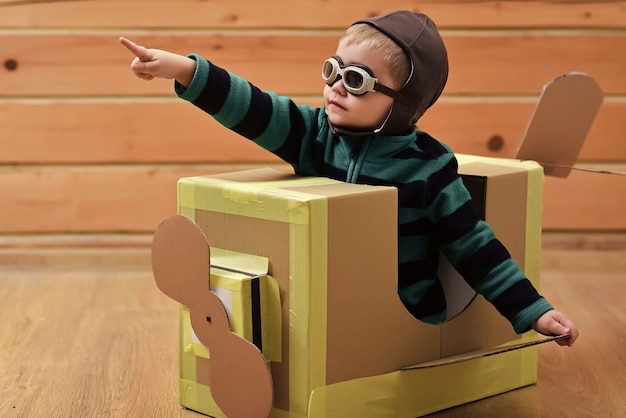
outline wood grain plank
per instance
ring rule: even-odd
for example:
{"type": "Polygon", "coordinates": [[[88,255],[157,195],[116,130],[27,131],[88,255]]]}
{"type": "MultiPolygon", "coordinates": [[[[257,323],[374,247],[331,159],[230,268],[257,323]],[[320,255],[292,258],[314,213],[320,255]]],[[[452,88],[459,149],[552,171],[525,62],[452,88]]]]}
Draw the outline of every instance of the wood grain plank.
{"type": "Polygon", "coordinates": [[[589,167],[594,169],[605,168],[625,174],[621,175],[600,174],[587,172],[573,171],[567,179],[546,177],[544,188],[544,209],[543,224],[546,229],[555,230],[578,230],[582,229],[593,230],[626,230],[626,172],[624,165],[606,167],[602,166],[589,167]]]}
{"type": "Polygon", "coordinates": [[[224,128],[207,115],[186,102],[177,98],[164,101],[127,101],[123,102],[107,101],[37,101],[0,103],[0,161],[6,163],[34,164],[39,163],[132,163],[211,162],[215,163],[278,162],[278,158],[246,139],[224,128]]]}
{"type": "MultiPolygon", "coordinates": [[[[41,163],[45,164],[76,163],[225,163],[278,162],[277,158],[249,141],[224,128],[207,115],[181,100],[173,98],[165,100],[139,101],[40,100],[28,101],[0,101],[0,163],[20,164],[41,163]]],[[[485,101],[480,99],[448,100],[444,98],[428,111],[420,121],[419,127],[452,147],[456,152],[507,158],[513,158],[535,105],[532,100],[485,101]]],[[[626,160],[626,100],[604,102],[580,154],[580,161],[615,162],[626,160]]],[[[296,98],[298,104],[321,105],[321,98],[296,98]]]]}
{"type": "MultiPolygon", "coordinates": [[[[154,230],[165,217],[176,213],[176,183],[179,178],[228,171],[236,171],[257,166],[232,164],[219,166],[140,166],[136,165],[108,166],[0,166],[0,195],[2,199],[0,206],[0,231],[5,233],[22,232],[133,232],[154,230]]],[[[288,169],[282,163],[279,168],[288,169]]]]}
{"type": "Polygon", "coordinates": [[[75,1],[15,0],[0,0],[0,26],[17,27],[70,28],[106,28],[115,27],[138,28],[204,28],[208,27],[227,28],[343,28],[360,18],[400,9],[405,9],[424,12],[433,18],[441,28],[548,27],[573,28],[597,27],[612,28],[624,28],[626,24],[626,1],[577,1],[573,2],[555,1],[470,1],[366,0],[300,0],[296,9],[289,0],[275,0],[268,2],[241,0],[234,2],[227,0],[197,1],[191,0],[180,0],[175,3],[167,0],[91,0],[75,1]]]}
{"type": "Polygon", "coordinates": [[[449,94],[531,94],[537,92],[545,83],[562,74],[572,71],[584,72],[595,78],[605,94],[624,94],[626,81],[622,75],[626,70],[626,58],[616,58],[616,51],[626,51],[626,32],[608,33],[604,32],[585,35],[530,32],[516,35],[465,35],[457,33],[444,38],[449,51],[450,77],[445,91],[449,94]]]}
{"type": "MultiPolygon", "coordinates": [[[[189,166],[34,166],[0,167],[0,196],[4,196],[0,205],[0,231],[4,233],[49,233],[144,232],[153,231],[164,218],[176,212],[176,181],[182,177],[253,168],[260,165],[221,165],[189,166]]],[[[567,180],[547,178],[544,193],[544,216],[543,225],[546,230],[626,230],[626,182],[624,176],[575,172],[567,180]]],[[[626,172],[626,165],[620,164],[609,168],[626,172]]],[[[288,165],[278,164],[272,166],[289,171],[288,165]]],[[[607,167],[600,165],[595,168],[607,167]]]]}
{"type": "MultiPolygon", "coordinates": [[[[335,52],[338,34],[331,32],[285,34],[281,32],[269,33],[248,32],[234,33],[207,32],[143,35],[115,31],[102,34],[84,33],[73,35],[58,33],[0,33],[0,62],[14,61],[14,70],[0,72],[0,89],[6,97],[156,95],[172,95],[172,81],[139,82],[128,70],[132,55],[119,45],[117,39],[119,35],[128,35],[138,43],[182,53],[197,52],[264,89],[290,95],[320,95],[323,85],[319,75],[320,63],[335,52]]],[[[568,71],[583,71],[594,77],[607,95],[626,95],[626,54],[615,53],[626,50],[626,32],[596,32],[585,34],[554,32],[485,33],[477,34],[455,32],[445,36],[451,65],[449,81],[444,95],[536,95],[546,82],[568,71]]]]}
{"type": "MultiPolygon", "coordinates": [[[[466,100],[448,100],[444,98],[427,112],[419,122],[419,127],[449,145],[458,153],[481,155],[505,158],[514,158],[516,152],[536,104],[536,100],[503,101],[497,100],[483,101],[479,98],[466,100]]],[[[619,101],[605,101],[602,105],[584,143],[579,156],[579,161],[617,162],[626,160],[626,117],[626,103],[619,101]]],[[[552,139],[546,137],[546,142],[552,139]]]]}

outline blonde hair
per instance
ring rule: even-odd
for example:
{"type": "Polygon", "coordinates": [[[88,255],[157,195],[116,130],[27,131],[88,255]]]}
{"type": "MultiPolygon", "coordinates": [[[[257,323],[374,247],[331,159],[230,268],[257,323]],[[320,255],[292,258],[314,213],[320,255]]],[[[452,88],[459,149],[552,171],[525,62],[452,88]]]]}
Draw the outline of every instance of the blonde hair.
{"type": "Polygon", "coordinates": [[[399,87],[404,86],[410,74],[411,66],[407,55],[402,48],[386,35],[368,24],[361,23],[350,26],[346,31],[341,38],[361,45],[364,45],[381,52],[384,63],[388,66],[393,77],[399,87]]]}

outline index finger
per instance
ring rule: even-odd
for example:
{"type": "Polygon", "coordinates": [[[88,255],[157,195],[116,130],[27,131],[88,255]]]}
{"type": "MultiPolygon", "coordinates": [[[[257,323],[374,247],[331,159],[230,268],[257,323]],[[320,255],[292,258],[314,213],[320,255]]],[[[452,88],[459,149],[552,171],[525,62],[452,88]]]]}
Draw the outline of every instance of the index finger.
{"type": "Polygon", "coordinates": [[[141,61],[150,61],[150,56],[148,51],[145,47],[138,45],[131,41],[123,37],[119,38],[120,43],[128,49],[132,53],[141,61]]]}

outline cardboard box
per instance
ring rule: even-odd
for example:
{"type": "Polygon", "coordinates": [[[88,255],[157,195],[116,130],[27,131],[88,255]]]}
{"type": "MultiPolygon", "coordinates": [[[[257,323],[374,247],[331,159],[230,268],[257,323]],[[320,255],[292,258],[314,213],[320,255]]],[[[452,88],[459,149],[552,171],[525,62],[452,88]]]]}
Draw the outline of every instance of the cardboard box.
{"type": "MultiPolygon", "coordinates": [[[[273,385],[273,406],[270,417],[414,417],[530,384],[536,381],[537,352],[532,347],[435,366],[410,368],[415,365],[490,348],[511,341],[524,342],[535,337],[520,338],[490,304],[466,289],[449,296],[459,315],[440,325],[429,325],[416,320],[405,309],[397,295],[397,198],[395,188],[348,184],[324,178],[300,178],[270,169],[263,169],[205,177],[182,178],[178,185],[179,213],[192,220],[204,232],[212,249],[239,255],[221,263],[221,267],[238,272],[245,271],[248,258],[267,261],[266,275],[277,282],[281,306],[266,309],[280,311],[279,337],[272,341],[280,346],[269,360],[273,385]]],[[[532,162],[521,162],[459,155],[460,170],[478,208],[534,284],[538,287],[541,237],[542,167],[532,162]]],[[[198,349],[184,306],[181,310],[180,367],[180,401],[183,406],[216,417],[225,416],[213,399],[206,375],[211,373],[210,354],[198,349]]],[[[442,264],[451,283],[447,288],[458,289],[454,270],[442,264]]],[[[213,266],[210,279],[215,291],[214,275],[220,274],[213,266]]]]}

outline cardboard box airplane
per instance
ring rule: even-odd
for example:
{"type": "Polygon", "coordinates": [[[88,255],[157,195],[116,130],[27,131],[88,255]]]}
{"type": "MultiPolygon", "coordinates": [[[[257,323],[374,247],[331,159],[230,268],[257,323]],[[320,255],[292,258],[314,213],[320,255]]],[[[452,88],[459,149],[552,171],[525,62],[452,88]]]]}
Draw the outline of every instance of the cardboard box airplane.
{"type": "MultiPolygon", "coordinates": [[[[179,351],[181,405],[214,417],[330,418],[335,417],[415,417],[534,383],[537,378],[537,352],[532,346],[550,339],[538,340],[535,335],[515,336],[508,322],[461,280],[449,263],[442,263],[440,270],[451,314],[446,322],[434,326],[417,321],[405,310],[397,294],[397,196],[395,188],[349,184],[324,178],[302,178],[270,169],[180,179],[178,186],[179,214],[165,220],[155,232],[152,258],[155,280],[162,291],[181,304],[179,351]]],[[[459,171],[472,196],[477,212],[487,221],[535,286],[539,286],[543,168],[535,162],[458,155],[459,171]]],[[[545,145],[543,113],[558,107],[562,94],[551,95],[555,86],[590,86],[589,79],[577,74],[559,78],[546,87],[525,136],[518,156],[539,155],[547,171],[549,164],[570,165],[573,153],[544,155],[532,153],[545,145]]],[[[593,110],[587,97],[578,108],[565,112],[576,121],[573,146],[581,146],[580,136],[586,133],[579,114],[593,110]]],[[[584,95],[597,96],[591,87],[584,95]]]]}

